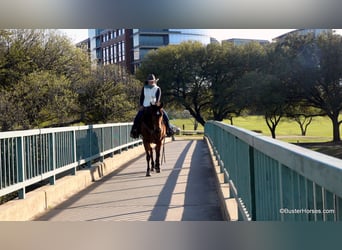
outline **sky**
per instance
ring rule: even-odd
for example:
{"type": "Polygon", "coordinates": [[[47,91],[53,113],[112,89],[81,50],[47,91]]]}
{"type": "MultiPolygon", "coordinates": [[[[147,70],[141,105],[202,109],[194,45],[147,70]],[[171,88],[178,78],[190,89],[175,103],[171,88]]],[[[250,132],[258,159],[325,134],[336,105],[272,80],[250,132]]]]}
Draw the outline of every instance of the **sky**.
{"type": "MultiPolygon", "coordinates": [[[[259,39],[271,41],[274,38],[295,29],[212,29],[208,30],[209,34],[213,37],[220,41],[225,39],[236,38],[240,38],[259,39]]],[[[75,43],[79,42],[88,38],[88,29],[60,29],[60,31],[70,37],[73,42],[75,43]]],[[[337,33],[342,35],[342,29],[336,29],[336,33],[337,33]]]]}

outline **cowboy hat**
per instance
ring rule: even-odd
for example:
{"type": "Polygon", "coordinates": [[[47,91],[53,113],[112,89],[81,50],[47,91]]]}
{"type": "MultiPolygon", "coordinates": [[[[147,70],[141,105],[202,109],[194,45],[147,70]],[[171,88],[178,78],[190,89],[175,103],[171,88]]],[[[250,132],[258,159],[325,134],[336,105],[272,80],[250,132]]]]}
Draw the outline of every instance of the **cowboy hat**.
{"type": "Polygon", "coordinates": [[[149,74],[146,81],[144,82],[147,83],[149,82],[147,81],[152,81],[156,82],[160,80],[158,78],[157,80],[154,74],[149,74]]]}

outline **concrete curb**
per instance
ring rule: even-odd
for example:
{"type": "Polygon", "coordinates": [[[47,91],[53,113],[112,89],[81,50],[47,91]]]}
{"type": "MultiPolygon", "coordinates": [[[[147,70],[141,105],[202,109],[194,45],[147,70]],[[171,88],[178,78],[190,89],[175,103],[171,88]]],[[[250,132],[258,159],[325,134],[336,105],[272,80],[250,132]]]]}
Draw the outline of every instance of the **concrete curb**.
{"type": "Polygon", "coordinates": [[[94,164],[88,169],[77,171],[75,176],[67,176],[57,180],[55,185],[44,186],[26,194],[26,199],[13,200],[1,205],[0,206],[0,221],[26,221],[31,220],[50,209],[56,206],[78,192],[84,189],[96,181],[107,175],[117,169],[124,164],[132,160],[141,156],[145,153],[143,145],[127,150],[106,159],[102,162],[98,162],[94,164]]]}
{"type": "Polygon", "coordinates": [[[210,152],[212,164],[214,168],[214,170],[216,174],[216,183],[219,197],[220,201],[222,215],[225,221],[237,221],[238,219],[238,206],[236,201],[234,197],[231,196],[230,191],[230,187],[228,183],[225,183],[224,173],[221,170],[221,168],[217,160],[212,146],[209,140],[206,136],[204,136],[204,140],[205,140],[208,146],[210,152]]]}

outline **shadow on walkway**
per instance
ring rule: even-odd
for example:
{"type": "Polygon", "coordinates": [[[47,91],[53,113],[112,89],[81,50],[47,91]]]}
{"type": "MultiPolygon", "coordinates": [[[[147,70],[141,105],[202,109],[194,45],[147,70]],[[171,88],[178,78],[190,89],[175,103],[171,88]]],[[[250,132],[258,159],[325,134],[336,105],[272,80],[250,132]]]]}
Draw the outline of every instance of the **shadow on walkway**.
{"type": "MultiPolygon", "coordinates": [[[[51,210],[41,215],[34,219],[34,221],[46,221],[51,219],[55,217],[64,210],[71,207],[75,208],[78,206],[73,206],[73,203],[74,204],[85,196],[92,193],[92,191],[96,189],[105,182],[110,180],[114,176],[118,174],[126,168],[128,167],[135,162],[140,160],[140,159],[145,157],[144,155],[134,159],[133,159],[128,162],[117,169],[111,173],[101,178],[100,180],[96,181],[88,187],[67,199],[67,200],[58,205],[51,210]]],[[[145,171],[142,171],[143,174],[145,174],[145,171]]],[[[85,207],[87,206],[82,206],[85,207]]]]}
{"type": "Polygon", "coordinates": [[[191,165],[185,192],[184,205],[184,209],[181,221],[216,220],[222,220],[221,211],[219,206],[219,202],[216,187],[213,168],[211,164],[209,151],[205,142],[201,140],[202,141],[197,141],[197,143],[192,156],[190,165],[191,165]]]}
{"type": "MultiPolygon", "coordinates": [[[[169,209],[169,207],[175,186],[176,186],[177,181],[180,171],[171,171],[171,172],[163,188],[153,209],[149,218],[150,221],[164,221],[166,218],[167,213],[169,209]]],[[[173,170],[180,170],[183,166],[184,161],[187,154],[193,142],[194,141],[190,141],[186,146],[174,165],[173,170]]]]}
{"type": "Polygon", "coordinates": [[[152,177],[145,177],[146,160],[144,156],[132,160],[110,174],[97,181],[85,189],[34,220],[75,221],[97,221],[101,220],[124,221],[218,221],[222,220],[215,180],[214,170],[211,164],[208,147],[203,140],[184,140],[168,144],[167,159],[167,164],[162,166],[162,173],[153,173],[152,177]]]}

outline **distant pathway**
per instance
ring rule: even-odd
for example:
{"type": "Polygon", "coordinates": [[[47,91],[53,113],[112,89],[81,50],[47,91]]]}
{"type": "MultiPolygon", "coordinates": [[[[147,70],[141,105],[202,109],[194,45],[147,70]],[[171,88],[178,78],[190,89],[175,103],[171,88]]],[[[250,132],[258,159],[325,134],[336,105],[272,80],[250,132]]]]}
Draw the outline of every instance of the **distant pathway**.
{"type": "Polygon", "coordinates": [[[63,221],[215,221],[222,220],[217,192],[216,192],[214,172],[210,161],[208,148],[203,140],[176,140],[165,145],[166,162],[161,165],[161,173],[152,173],[152,177],[145,177],[146,165],[145,155],[119,172],[105,177],[42,216],[36,220],[63,221]]]}

